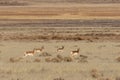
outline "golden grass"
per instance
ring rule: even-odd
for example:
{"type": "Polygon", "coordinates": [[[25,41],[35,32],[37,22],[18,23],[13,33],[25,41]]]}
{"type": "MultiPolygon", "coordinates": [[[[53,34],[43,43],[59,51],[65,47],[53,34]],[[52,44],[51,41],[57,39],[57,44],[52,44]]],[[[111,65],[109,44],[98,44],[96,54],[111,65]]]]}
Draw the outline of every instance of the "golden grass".
{"type": "Polygon", "coordinates": [[[89,19],[93,18],[92,19],[96,18],[100,19],[101,18],[107,18],[116,19],[120,19],[120,8],[118,5],[117,7],[111,6],[107,7],[105,6],[101,7],[91,6],[93,7],[89,6],[82,6],[78,7],[69,7],[71,8],[65,7],[29,7],[31,8],[27,7],[19,7],[1,8],[0,11],[0,19],[89,19]]]}
{"type": "MultiPolygon", "coordinates": [[[[37,78],[38,80],[40,74],[45,77],[45,80],[47,80],[51,79],[51,80],[59,78],[59,76],[63,78],[61,79],[67,79],[69,80],[70,78],[69,76],[73,75],[71,79],[76,80],[76,79],[80,79],[82,76],[84,79],[103,80],[115,80],[116,75],[112,76],[111,75],[109,79],[109,75],[118,74],[119,74],[119,71],[117,72],[115,71],[119,70],[119,64],[120,63],[113,62],[114,58],[114,56],[111,57],[113,58],[107,59],[110,61],[102,60],[101,57],[105,58],[107,54],[106,53],[103,48],[99,51],[103,51],[101,55],[102,56],[99,56],[99,52],[96,52],[100,49],[98,47],[103,45],[109,46],[113,46],[111,47],[105,47],[105,49],[110,50],[113,48],[115,51],[116,49],[115,45],[119,45],[119,43],[115,43],[111,42],[109,43],[103,42],[97,43],[99,42],[90,43],[86,42],[80,43],[83,41],[78,42],[72,41],[74,42],[73,44],[69,44],[69,41],[66,45],[66,41],[62,42],[59,42],[49,43],[44,42],[43,44],[39,44],[40,42],[35,43],[33,42],[26,43],[26,42],[21,43],[17,42],[17,43],[18,44],[6,42],[1,44],[3,44],[6,46],[7,46],[5,49],[10,49],[8,52],[4,52],[5,53],[1,55],[2,59],[0,61],[1,61],[5,64],[1,65],[0,72],[1,74],[6,75],[10,78],[11,74],[16,76],[17,73],[17,75],[24,74],[20,76],[20,77],[24,79],[22,76],[26,74],[38,75],[37,78]],[[49,53],[53,53],[52,56],[44,57],[35,56],[31,57],[26,57],[21,63],[20,61],[16,62],[17,58],[13,57],[11,57],[11,62],[6,62],[6,59],[11,56],[18,56],[22,55],[19,51],[23,52],[25,48],[29,48],[31,44],[32,45],[31,49],[33,49],[34,46],[39,46],[43,45],[44,43],[45,48],[49,53]],[[84,64],[76,62],[75,59],[71,59],[74,61],[70,62],[72,60],[69,58],[69,54],[68,52],[72,49],[78,47],[80,47],[82,51],[81,53],[84,54],[78,57],[83,58],[88,58],[89,63],[84,64]],[[56,51],[56,47],[54,46],[59,46],[61,45],[64,44],[64,46],[69,47],[68,50],[66,47],[65,50],[66,52],[63,52],[66,54],[58,54],[55,52],[52,51],[56,51]],[[11,55],[8,54],[9,51],[12,52],[14,49],[16,45],[17,47],[21,50],[16,50],[17,51],[13,52],[13,55],[9,54],[11,55]],[[109,65],[112,67],[107,68],[105,67],[109,65]],[[64,74],[68,74],[64,76],[60,76],[64,74]],[[51,78],[48,74],[52,75],[52,77],[51,78]],[[46,79],[46,76],[48,76],[50,77],[46,79]],[[50,49],[48,45],[50,45],[51,48],[50,49]],[[99,63],[99,59],[101,62],[103,63],[99,63]],[[93,52],[91,51],[89,50],[93,50],[93,52]],[[88,54],[88,52],[90,53],[92,54],[88,54]],[[102,73],[104,74],[102,77],[102,73]],[[91,48],[91,49],[88,48],[92,47],[91,48]],[[20,44],[20,47],[17,46],[19,46],[20,44]],[[94,57],[97,56],[99,57],[94,57]],[[98,69],[93,69],[96,68],[98,69]],[[57,72],[57,76],[56,74],[57,72]],[[86,76],[87,74],[87,78],[86,76]],[[14,45],[11,45],[12,44],[14,45]],[[86,46],[83,46],[84,45],[86,46]],[[5,56],[6,55],[8,56],[5,56]],[[85,56],[86,55],[88,56],[85,56]],[[28,62],[25,62],[26,61],[28,62]],[[13,63],[15,64],[12,64],[13,63]],[[66,77],[67,76],[69,77],[66,77]]],[[[109,54],[111,54],[115,55],[111,52],[111,53],[109,51],[109,54]]],[[[113,52],[116,53],[120,51],[118,51],[113,52]]],[[[116,79],[116,80],[120,80],[118,79],[116,79]]],[[[112,56],[107,56],[110,57],[112,56]]],[[[34,79],[34,76],[33,77],[34,79]]]]}

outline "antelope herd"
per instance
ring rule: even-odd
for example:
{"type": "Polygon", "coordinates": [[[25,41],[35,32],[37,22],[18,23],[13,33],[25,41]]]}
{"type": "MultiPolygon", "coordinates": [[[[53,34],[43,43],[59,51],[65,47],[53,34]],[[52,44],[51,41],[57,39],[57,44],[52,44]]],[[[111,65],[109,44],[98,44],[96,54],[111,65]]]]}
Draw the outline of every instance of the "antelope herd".
{"type": "Polygon", "coordinates": [[[33,56],[35,55],[33,54],[39,53],[39,54],[43,51],[44,47],[43,45],[41,48],[35,48],[31,51],[28,51],[24,52],[24,56],[22,57],[33,56]]]}
{"type": "Polygon", "coordinates": [[[74,51],[71,51],[71,55],[73,56],[77,56],[79,53],[79,49],[78,49],[74,51]]]}
{"type": "MultiPolygon", "coordinates": [[[[33,50],[24,52],[24,56],[22,57],[33,56],[35,55],[33,54],[42,54],[43,50],[45,49],[43,45],[41,48],[34,48],[33,50]]],[[[79,48],[70,52],[70,56],[75,57],[73,56],[78,56],[79,55],[79,51],[80,49],[79,48]]],[[[57,48],[57,52],[63,52],[64,50],[64,46],[59,47],[57,48]]]]}
{"type": "Polygon", "coordinates": [[[59,48],[58,47],[57,52],[63,52],[64,48],[64,46],[63,46],[59,48]]]}

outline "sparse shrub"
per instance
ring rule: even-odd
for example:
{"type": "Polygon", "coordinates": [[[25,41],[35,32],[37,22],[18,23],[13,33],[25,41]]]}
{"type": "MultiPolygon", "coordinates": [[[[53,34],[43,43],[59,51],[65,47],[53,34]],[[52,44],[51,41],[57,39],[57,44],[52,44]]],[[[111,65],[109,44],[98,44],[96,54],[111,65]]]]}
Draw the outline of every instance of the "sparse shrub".
{"type": "Polygon", "coordinates": [[[31,63],[33,61],[29,60],[26,60],[26,63],[31,63]]]}
{"type": "Polygon", "coordinates": [[[83,58],[82,58],[77,61],[80,62],[84,63],[88,62],[87,59],[83,58]]]}
{"type": "Polygon", "coordinates": [[[119,57],[115,59],[118,60],[116,61],[120,62],[120,57],[119,57]]]}
{"type": "Polygon", "coordinates": [[[116,79],[114,80],[120,80],[120,77],[116,77],[116,79]]]}
{"type": "Polygon", "coordinates": [[[116,45],[116,47],[120,47],[120,45],[116,45]]]}
{"type": "Polygon", "coordinates": [[[51,61],[54,62],[61,62],[61,60],[60,59],[55,57],[56,58],[52,58],[51,61]]]}
{"type": "Polygon", "coordinates": [[[12,71],[10,70],[6,72],[8,74],[12,74],[12,71]]]}
{"type": "Polygon", "coordinates": [[[106,78],[105,80],[112,80],[110,78],[106,78]]]}
{"type": "Polygon", "coordinates": [[[112,80],[110,78],[106,78],[102,77],[103,78],[99,78],[96,80],[112,80]]]}
{"type": "Polygon", "coordinates": [[[64,79],[60,77],[58,78],[52,79],[55,80],[64,80],[64,79]]]}
{"type": "Polygon", "coordinates": [[[71,57],[64,57],[64,61],[67,62],[72,62],[73,61],[71,57]]]}
{"type": "Polygon", "coordinates": [[[82,55],[80,55],[78,59],[78,63],[79,62],[85,63],[89,61],[87,61],[88,56],[82,55]]]}
{"type": "Polygon", "coordinates": [[[61,62],[63,59],[64,58],[60,55],[55,56],[57,57],[51,58],[46,58],[45,61],[48,62],[61,62]]]}
{"type": "Polygon", "coordinates": [[[46,63],[47,62],[51,62],[51,58],[45,58],[46,63]]]}
{"type": "Polygon", "coordinates": [[[44,52],[38,56],[45,56],[43,57],[50,56],[52,55],[46,52],[44,52]]]}
{"type": "Polygon", "coordinates": [[[9,61],[13,63],[15,62],[14,58],[10,58],[9,61]]]}
{"type": "Polygon", "coordinates": [[[92,69],[91,72],[91,76],[94,78],[98,78],[102,76],[104,74],[102,74],[96,69],[92,69]]]}
{"type": "Polygon", "coordinates": [[[63,60],[63,57],[61,55],[57,55],[57,59],[58,58],[61,60],[63,60]]]}
{"type": "Polygon", "coordinates": [[[14,58],[12,57],[8,60],[13,63],[16,62],[17,62],[21,59],[17,58],[14,58]]]}
{"type": "Polygon", "coordinates": [[[57,35],[52,35],[48,37],[50,38],[49,39],[55,40],[59,40],[63,39],[63,36],[57,35]]]}
{"type": "Polygon", "coordinates": [[[23,57],[19,57],[18,60],[20,60],[25,59],[23,57]]]}
{"type": "Polygon", "coordinates": [[[33,61],[36,62],[41,62],[41,60],[37,58],[33,61]]]}
{"type": "Polygon", "coordinates": [[[87,57],[89,56],[81,55],[80,54],[80,58],[85,59],[89,58],[87,57]]]}
{"type": "Polygon", "coordinates": [[[98,40],[99,38],[98,37],[94,37],[94,39],[98,40]]]}
{"type": "Polygon", "coordinates": [[[93,42],[93,40],[91,39],[86,39],[90,42],[93,42]]]}

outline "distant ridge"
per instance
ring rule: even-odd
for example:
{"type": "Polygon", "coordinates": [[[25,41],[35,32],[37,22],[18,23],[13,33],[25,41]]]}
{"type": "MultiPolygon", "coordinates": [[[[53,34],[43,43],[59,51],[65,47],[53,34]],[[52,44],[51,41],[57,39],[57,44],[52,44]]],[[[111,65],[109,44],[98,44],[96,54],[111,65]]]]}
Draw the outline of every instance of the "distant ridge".
{"type": "Polygon", "coordinates": [[[32,5],[36,5],[37,4],[38,5],[47,3],[48,4],[56,4],[54,3],[61,4],[62,6],[63,2],[65,4],[69,3],[67,4],[74,4],[72,3],[77,4],[107,4],[111,3],[109,4],[118,3],[116,4],[120,3],[120,0],[0,0],[0,6],[23,6],[32,5]]]}
{"type": "Polygon", "coordinates": [[[35,26],[33,27],[120,27],[120,20],[118,19],[119,20],[107,19],[95,19],[89,20],[75,19],[74,20],[68,19],[63,19],[65,20],[61,19],[46,19],[32,20],[34,19],[30,20],[24,20],[26,19],[20,20],[16,20],[17,19],[13,20],[0,20],[0,27],[4,27],[2,26],[7,27],[21,27],[19,26],[24,27],[29,27],[27,26],[31,27],[35,26]]]}
{"type": "Polygon", "coordinates": [[[28,4],[22,1],[14,0],[0,0],[0,6],[21,6],[28,5],[28,4]]]}
{"type": "Polygon", "coordinates": [[[27,1],[40,3],[38,2],[42,3],[40,2],[47,3],[120,3],[120,0],[24,0],[27,1]]]}

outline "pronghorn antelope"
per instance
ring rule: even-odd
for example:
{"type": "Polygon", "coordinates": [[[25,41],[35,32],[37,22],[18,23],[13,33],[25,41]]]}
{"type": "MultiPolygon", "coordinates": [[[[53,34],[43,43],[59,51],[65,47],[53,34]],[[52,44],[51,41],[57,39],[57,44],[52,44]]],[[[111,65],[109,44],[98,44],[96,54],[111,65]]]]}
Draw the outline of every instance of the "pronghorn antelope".
{"type": "Polygon", "coordinates": [[[79,54],[79,49],[78,49],[74,51],[71,51],[71,55],[74,56],[80,55],[79,54]]]}
{"type": "Polygon", "coordinates": [[[64,46],[63,46],[59,48],[58,47],[57,52],[62,52],[64,50],[64,46]]]}
{"type": "Polygon", "coordinates": [[[35,53],[39,53],[43,51],[44,50],[44,46],[40,47],[42,48],[34,48],[35,53]]]}
{"type": "Polygon", "coordinates": [[[33,56],[35,53],[34,49],[33,51],[28,51],[24,52],[24,57],[31,56],[33,56]]]}

